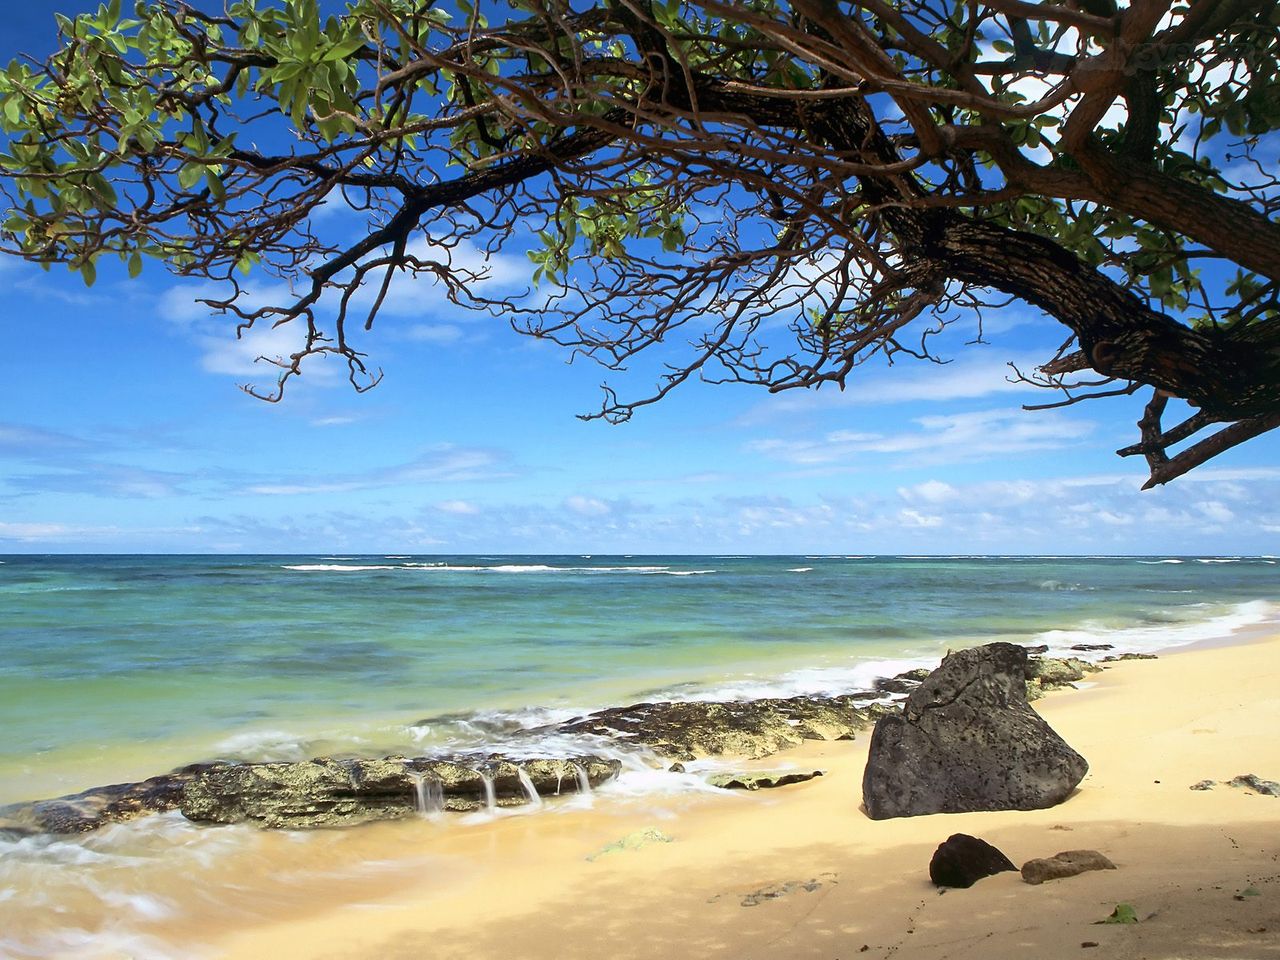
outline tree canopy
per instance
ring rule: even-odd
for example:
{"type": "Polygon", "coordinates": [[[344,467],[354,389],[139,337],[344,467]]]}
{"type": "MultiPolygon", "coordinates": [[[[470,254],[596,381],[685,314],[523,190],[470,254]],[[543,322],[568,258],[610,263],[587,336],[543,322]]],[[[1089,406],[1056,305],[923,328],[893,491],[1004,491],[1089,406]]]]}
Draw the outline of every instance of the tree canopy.
{"type": "Polygon", "coordinates": [[[58,18],[59,50],[43,62],[18,58],[0,76],[0,187],[6,195],[2,249],[45,265],[64,263],[92,283],[102,257],[119,257],[135,275],[147,256],[226,289],[206,302],[247,326],[297,324],[299,351],[282,359],[274,400],[314,355],[338,355],[358,390],[379,380],[358,333],[371,327],[397,273],[433,275],[454,302],[503,315],[518,329],[618,368],[663,342],[665,370],[651,395],[625,400],[609,389],[596,416],[619,422],[692,377],[763,385],[774,392],[843,382],[873,356],[935,358],[934,337],[957,319],[1021,300],[1063,325],[1063,347],[1021,377],[1063,392],[1055,404],[1151,390],[1136,442],[1118,453],[1146,457],[1152,485],[1169,481],[1230,447],[1280,426],[1280,80],[1280,7],[1275,0],[983,0],[616,0],[578,7],[565,0],[359,0],[326,6],[316,0],[146,0],[127,13],[113,0],[91,15],[58,18]],[[484,283],[484,256],[516,249],[531,259],[528,290],[496,297],[484,283]],[[316,225],[318,210],[336,202],[363,215],[361,235],[335,238],[316,225]],[[245,296],[258,274],[288,279],[293,295],[276,304],[245,296]],[[1190,404],[1188,415],[1166,424],[1171,398],[1190,404]]]}

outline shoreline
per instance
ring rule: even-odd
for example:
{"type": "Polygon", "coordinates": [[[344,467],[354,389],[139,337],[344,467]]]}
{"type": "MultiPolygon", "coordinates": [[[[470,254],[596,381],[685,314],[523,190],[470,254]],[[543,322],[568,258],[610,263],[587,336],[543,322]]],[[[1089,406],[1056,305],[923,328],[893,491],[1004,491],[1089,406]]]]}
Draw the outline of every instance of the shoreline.
{"type": "MultiPolygon", "coordinates": [[[[686,778],[655,770],[673,789],[566,798],[532,809],[382,822],[354,828],[299,833],[242,827],[194,827],[175,813],[149,817],[147,855],[118,902],[85,922],[112,933],[120,907],[145,921],[120,930],[119,947],[76,955],[55,949],[14,956],[157,957],[200,956],[253,960],[272,953],[300,960],[369,960],[418,956],[406,945],[432,942],[435,957],[500,956],[503,936],[515,938],[526,957],[693,955],[840,957],[856,951],[886,958],[910,946],[912,957],[1003,957],[1000,938],[1026,937],[1026,910],[1044,915],[1037,956],[1077,956],[1080,942],[1116,939],[1110,928],[1088,926],[1118,903],[1151,898],[1168,904],[1178,889],[1225,890],[1237,873],[1270,895],[1204,918],[1186,902],[1177,908],[1209,926],[1249,910],[1253,925],[1280,932],[1280,801],[1221,786],[1206,792],[1189,791],[1191,783],[1249,773],[1280,780],[1280,750],[1268,734],[1279,727],[1280,637],[1271,627],[1202,640],[1167,651],[1154,661],[1112,663],[1073,692],[1053,691],[1033,705],[1092,764],[1074,796],[1046,811],[942,815],[873,822],[858,807],[869,729],[850,741],[810,741],[757,761],[724,761],[732,770],[824,769],[821,779],[759,792],[678,789],[686,778]],[[1097,848],[1121,868],[1032,888],[1007,873],[940,897],[926,875],[932,849],[953,832],[970,832],[1000,846],[1016,864],[1066,849],[1097,848]],[[194,857],[200,884],[164,901],[150,893],[178,868],[174,855],[194,857]],[[204,889],[214,889],[223,929],[209,930],[204,889]],[[1082,935],[1058,953],[1053,923],[1082,935]],[[958,906],[967,903],[990,923],[984,931],[958,906]]],[[[1253,953],[1185,953],[1185,957],[1267,956],[1246,936],[1253,953]]],[[[104,844],[132,830],[127,824],[102,828],[104,844]]]]}
{"type": "Polygon", "coordinates": [[[1226,632],[1239,623],[1276,618],[1273,560],[1257,558],[1163,566],[1137,558],[1058,560],[843,558],[512,557],[409,558],[394,569],[360,573],[366,558],[326,557],[114,559],[36,560],[0,568],[12,660],[0,696],[8,736],[0,748],[0,805],[68,795],[100,785],[139,780],[195,762],[223,759],[250,762],[504,750],[509,735],[551,720],[638,701],[741,700],[863,690],[876,678],[936,663],[945,651],[1001,638],[1028,645],[1110,641],[1123,650],[1148,650],[1226,632]],[[319,559],[353,563],[341,571],[290,571],[319,559]],[[428,712],[442,723],[428,731],[414,723],[428,712]]]}
{"type": "Polygon", "coordinates": [[[1194,782],[1252,773],[1274,780],[1280,773],[1280,750],[1270,733],[1280,727],[1280,635],[1175,650],[1152,662],[1114,664],[1087,689],[1050,695],[1034,706],[1092,765],[1076,794],[1057,807],[1039,811],[939,815],[872,822],[858,809],[860,776],[868,739],[807,744],[772,759],[828,768],[820,779],[771,791],[525,818],[513,817],[426,844],[440,870],[467,863],[460,876],[420,881],[364,903],[313,902],[304,915],[243,930],[214,944],[211,956],[242,960],[274,954],[305,960],[406,960],[428,942],[438,957],[495,957],[519,942],[523,957],[786,956],[946,957],[1079,956],[1082,942],[1102,943],[1104,956],[1261,957],[1279,955],[1280,903],[1280,800],[1220,785],[1209,792],[1188,790],[1194,782]],[[1120,869],[1032,887],[1005,873],[941,896],[927,878],[931,850],[953,832],[968,832],[992,842],[1018,863],[1065,849],[1095,848],[1112,858],[1120,869]],[[645,829],[670,837],[587,860],[611,842],[645,829]],[[1119,902],[1133,903],[1142,922],[1134,926],[1096,925],[1119,902]],[[1263,895],[1234,899],[1251,886],[1263,895]]]}

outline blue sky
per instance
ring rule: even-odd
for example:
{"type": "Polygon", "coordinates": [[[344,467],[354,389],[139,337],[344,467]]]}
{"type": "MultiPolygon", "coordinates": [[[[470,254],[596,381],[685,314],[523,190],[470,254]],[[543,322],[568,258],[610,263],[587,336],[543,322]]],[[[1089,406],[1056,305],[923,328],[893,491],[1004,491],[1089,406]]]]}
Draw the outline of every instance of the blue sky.
{"type": "MultiPolygon", "coordinates": [[[[691,384],[619,427],[574,419],[598,407],[604,370],[512,333],[500,320],[463,314],[426,281],[405,281],[363,346],[386,375],[378,388],[359,396],[333,371],[309,371],[277,406],[251,399],[236,384],[274,380],[251,359],[274,343],[238,343],[231,324],[191,302],[201,289],[150,264],[136,281],[106,267],[91,290],[70,274],[0,259],[0,282],[6,292],[0,374],[0,552],[615,553],[1280,553],[1280,462],[1276,438],[1264,436],[1165,488],[1142,494],[1143,464],[1117,459],[1112,451],[1135,440],[1140,396],[1028,414],[1019,405],[1053,398],[1009,384],[1007,360],[1026,366],[1052,355],[1065,330],[1020,306],[989,318],[988,345],[954,349],[946,367],[916,362],[862,369],[847,390],[773,396],[750,388],[691,384]]],[[[43,46],[46,13],[17,21],[0,54],[43,46]]],[[[522,284],[529,264],[514,251],[491,265],[495,286],[522,284]]],[[[641,373],[607,377],[627,395],[640,396],[652,378],[641,373]]]]}

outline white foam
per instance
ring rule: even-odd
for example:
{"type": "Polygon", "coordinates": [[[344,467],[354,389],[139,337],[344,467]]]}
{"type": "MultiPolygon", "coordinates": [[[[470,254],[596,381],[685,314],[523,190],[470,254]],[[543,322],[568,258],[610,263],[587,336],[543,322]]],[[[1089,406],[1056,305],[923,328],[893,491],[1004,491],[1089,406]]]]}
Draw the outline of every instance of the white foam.
{"type": "Polygon", "coordinates": [[[399,569],[395,566],[385,565],[351,565],[329,564],[300,564],[296,565],[285,565],[281,569],[300,572],[356,572],[399,569]]]}
{"type": "Polygon", "coordinates": [[[787,572],[800,573],[810,572],[815,568],[809,567],[798,567],[796,568],[788,568],[787,572]]]}
{"type": "Polygon", "coordinates": [[[1138,560],[1137,562],[1141,564],[1151,565],[1162,564],[1180,564],[1184,562],[1182,559],[1162,559],[1160,560],[1138,560]]]}
{"type": "Polygon", "coordinates": [[[1165,612],[1167,621],[1120,627],[1088,621],[1073,629],[1044,631],[1032,638],[1032,643],[1049,645],[1051,653],[1071,655],[1070,647],[1081,644],[1109,643],[1119,652],[1157,652],[1184,646],[1200,641],[1226,637],[1238,631],[1280,619],[1280,606],[1266,600],[1254,600],[1227,607],[1199,603],[1184,605],[1165,612]],[[1216,611],[1205,617],[1206,610],[1216,611]]]}
{"type": "Polygon", "coordinates": [[[215,743],[214,749],[218,756],[229,759],[260,761],[289,761],[309,759],[309,739],[295,733],[279,730],[254,730],[233,735],[215,743]]]}

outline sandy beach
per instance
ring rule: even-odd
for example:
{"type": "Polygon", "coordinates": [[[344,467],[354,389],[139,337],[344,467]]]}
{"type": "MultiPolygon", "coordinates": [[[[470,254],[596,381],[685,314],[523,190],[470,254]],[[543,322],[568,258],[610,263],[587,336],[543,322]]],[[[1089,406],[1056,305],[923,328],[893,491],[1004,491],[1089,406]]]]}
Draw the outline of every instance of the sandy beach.
{"type": "Polygon", "coordinates": [[[182,934],[222,957],[363,960],[430,957],[651,957],[976,958],[981,957],[1280,958],[1280,800],[1224,784],[1241,773],[1280,780],[1280,636],[1172,652],[1156,661],[1114,663],[1085,689],[1051,694],[1035,707],[1090,763],[1090,773],[1067,802],[1046,811],[928,816],[875,822],[858,808],[868,740],[814,744],[776,756],[757,766],[824,769],[820,779],[769,791],[623,802],[600,796],[591,810],[562,809],[466,828],[425,824],[386,824],[341,833],[326,854],[335,859],[366,857],[388,865],[387,871],[365,884],[312,884],[293,892],[274,887],[276,921],[245,915],[232,936],[214,916],[182,934]],[[939,891],[926,873],[935,846],[957,831],[994,843],[1016,863],[1070,849],[1097,849],[1119,867],[1032,887],[1010,872],[983,880],[968,890],[939,891]],[[1138,924],[1097,924],[1121,902],[1134,906],[1138,924]],[[1206,778],[1220,782],[1211,790],[1188,789],[1206,778]]]}

